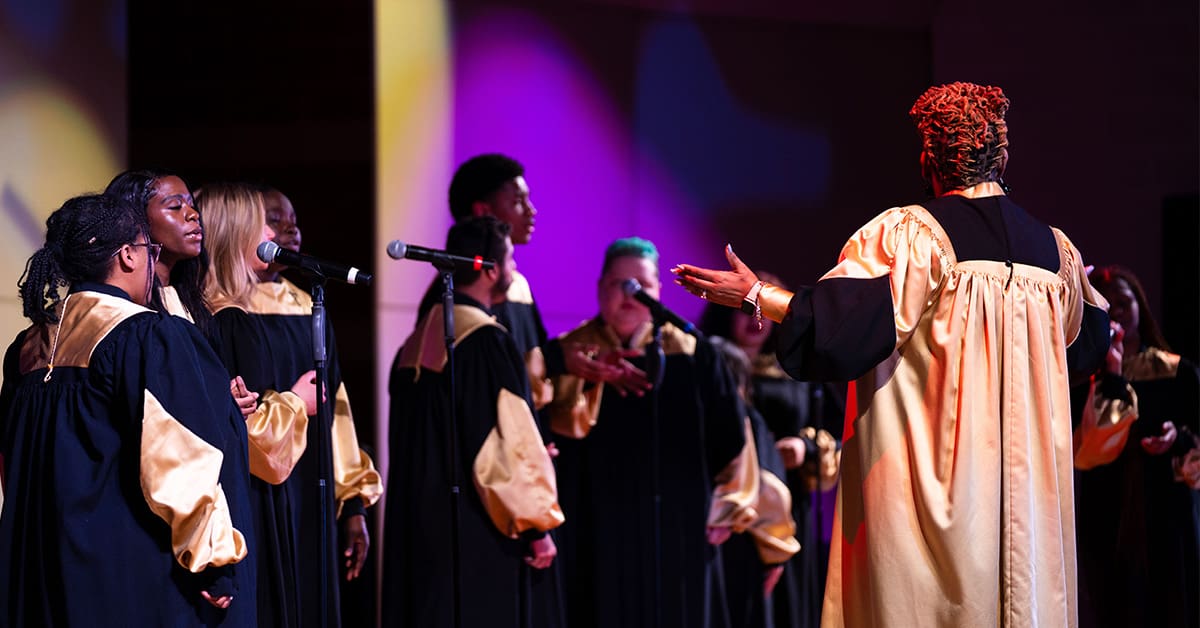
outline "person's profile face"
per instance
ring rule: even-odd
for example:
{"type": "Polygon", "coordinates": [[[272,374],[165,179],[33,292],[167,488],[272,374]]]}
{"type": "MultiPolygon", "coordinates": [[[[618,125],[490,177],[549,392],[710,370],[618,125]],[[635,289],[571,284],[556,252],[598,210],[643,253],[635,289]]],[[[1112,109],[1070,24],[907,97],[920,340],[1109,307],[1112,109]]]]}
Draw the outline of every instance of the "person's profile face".
{"type": "Polygon", "coordinates": [[[296,252],[300,251],[302,240],[297,218],[294,208],[288,197],[276,190],[271,190],[264,194],[264,201],[266,220],[267,225],[271,227],[275,234],[273,241],[281,247],[296,252]]]}
{"type": "Polygon", "coordinates": [[[199,212],[195,208],[192,196],[183,180],[176,176],[169,176],[156,180],[153,193],[146,207],[147,217],[150,227],[151,240],[162,245],[161,259],[167,263],[194,258],[200,255],[203,239],[203,229],[201,225],[199,212]]]}
{"type": "Polygon", "coordinates": [[[623,283],[630,278],[636,279],[647,294],[655,299],[659,298],[660,285],[657,267],[650,259],[636,256],[625,256],[614,259],[608,270],[601,278],[598,285],[598,299],[601,317],[617,334],[624,341],[641,325],[650,321],[650,312],[648,308],[624,293],[623,283]]]}
{"type": "Polygon", "coordinates": [[[511,226],[511,240],[516,245],[527,244],[531,239],[534,228],[537,211],[530,199],[530,191],[527,183],[523,176],[518,176],[506,182],[487,200],[487,205],[492,215],[511,226]]]}
{"type": "Polygon", "coordinates": [[[1112,283],[1099,290],[1109,302],[1109,313],[1110,319],[1118,323],[1126,330],[1137,330],[1140,322],[1140,314],[1138,302],[1135,294],[1127,282],[1121,279],[1115,279],[1112,283]]]}
{"type": "Polygon", "coordinates": [[[516,268],[516,263],[514,257],[514,247],[510,237],[506,237],[504,254],[496,259],[496,267],[499,272],[498,279],[492,290],[493,297],[498,299],[504,296],[507,292],[513,281],[513,274],[516,268]]]}
{"type": "Polygon", "coordinates": [[[257,248],[262,242],[273,241],[276,235],[273,229],[265,222],[262,225],[261,237],[256,241],[251,243],[248,251],[246,252],[245,257],[252,272],[259,274],[267,270],[269,265],[258,257],[257,248]]]}

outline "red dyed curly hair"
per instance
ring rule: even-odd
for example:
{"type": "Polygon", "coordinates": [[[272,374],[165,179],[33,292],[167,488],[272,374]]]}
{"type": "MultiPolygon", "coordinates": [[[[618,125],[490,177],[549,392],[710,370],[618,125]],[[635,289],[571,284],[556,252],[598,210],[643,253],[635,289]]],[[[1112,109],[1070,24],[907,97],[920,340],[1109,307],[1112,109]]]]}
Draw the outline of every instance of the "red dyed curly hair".
{"type": "Polygon", "coordinates": [[[938,180],[949,190],[961,189],[983,182],[999,180],[1007,158],[1007,125],[1004,118],[1010,103],[1000,88],[961,82],[930,88],[916,100],[909,113],[921,136],[927,165],[938,180]]]}

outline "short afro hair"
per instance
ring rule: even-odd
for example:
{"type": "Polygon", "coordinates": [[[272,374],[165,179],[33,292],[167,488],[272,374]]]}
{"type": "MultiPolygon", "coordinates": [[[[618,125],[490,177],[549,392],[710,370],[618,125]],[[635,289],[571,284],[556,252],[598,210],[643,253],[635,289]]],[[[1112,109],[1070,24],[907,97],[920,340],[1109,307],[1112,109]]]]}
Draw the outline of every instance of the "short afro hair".
{"type": "Polygon", "coordinates": [[[496,153],[474,156],[459,166],[452,179],[449,190],[449,206],[455,222],[460,221],[472,215],[472,206],[477,201],[485,200],[502,187],[504,183],[524,174],[524,166],[513,158],[496,153]]]}

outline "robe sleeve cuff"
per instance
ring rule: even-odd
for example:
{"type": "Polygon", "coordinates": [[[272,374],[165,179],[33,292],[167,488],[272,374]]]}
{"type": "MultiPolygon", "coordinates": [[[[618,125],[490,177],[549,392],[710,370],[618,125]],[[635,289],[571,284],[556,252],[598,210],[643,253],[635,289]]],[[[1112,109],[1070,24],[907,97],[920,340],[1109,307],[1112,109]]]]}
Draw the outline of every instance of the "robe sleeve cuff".
{"type": "Polygon", "coordinates": [[[264,393],[256,410],[245,419],[249,444],[249,460],[250,470],[253,475],[271,484],[278,485],[287,479],[306,449],[308,420],[305,404],[299,396],[289,391],[281,392],[269,390],[264,393]]]}
{"type": "Polygon", "coordinates": [[[1127,382],[1119,395],[1106,391],[1097,395],[1099,385],[1094,379],[1088,390],[1088,398],[1080,424],[1073,432],[1074,466],[1078,469],[1087,470],[1114,461],[1124,448],[1138,415],[1136,394],[1127,382]]]}
{"type": "Polygon", "coordinates": [[[365,506],[374,505],[380,498],[384,491],[380,473],[376,469],[370,456],[360,448],[354,424],[347,393],[343,382],[339,387],[335,396],[333,425],[331,429],[331,442],[335,496],[338,502],[338,517],[340,517],[343,506],[356,498],[365,506]]]}
{"type": "Polygon", "coordinates": [[[729,528],[736,532],[743,532],[759,517],[756,508],[759,498],[759,465],[749,419],[744,419],[745,443],[740,453],[717,476],[707,523],[708,527],[722,527],[729,528]]]}
{"type": "Polygon", "coordinates": [[[179,564],[190,572],[198,573],[210,566],[223,566],[238,562],[247,555],[246,541],[242,533],[234,528],[225,494],[219,482],[219,476],[224,457],[221,451],[195,434],[169,413],[150,390],[144,392],[142,431],[140,446],[140,478],[143,495],[150,509],[170,526],[172,549],[179,564]]]}
{"type": "Polygon", "coordinates": [[[794,293],[766,282],[758,293],[758,303],[763,316],[777,323],[781,323],[787,315],[794,293]]]}
{"type": "Polygon", "coordinates": [[[526,400],[502,387],[497,399],[496,426],[490,431],[473,462],[473,479],[484,507],[497,530],[509,538],[517,539],[528,530],[548,531],[562,524],[564,517],[558,502],[555,470],[526,400]]]}
{"type": "Polygon", "coordinates": [[[767,470],[762,470],[760,493],[758,504],[758,517],[749,530],[753,538],[761,561],[767,566],[785,563],[800,550],[800,544],[795,538],[796,525],[792,516],[792,499],[790,491],[785,483],[767,470]]]}

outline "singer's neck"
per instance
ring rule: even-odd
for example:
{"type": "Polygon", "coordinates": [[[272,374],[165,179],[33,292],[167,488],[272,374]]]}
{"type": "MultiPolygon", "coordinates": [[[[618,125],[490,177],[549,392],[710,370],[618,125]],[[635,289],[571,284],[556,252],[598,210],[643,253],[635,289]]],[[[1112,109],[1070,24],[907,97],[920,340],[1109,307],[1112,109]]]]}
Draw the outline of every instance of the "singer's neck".
{"type": "Polygon", "coordinates": [[[155,273],[160,285],[164,287],[170,286],[170,276],[173,269],[173,261],[164,261],[161,256],[155,263],[155,273]]]}
{"type": "Polygon", "coordinates": [[[265,270],[255,271],[259,283],[274,283],[280,280],[280,272],[270,267],[265,270]]]}

